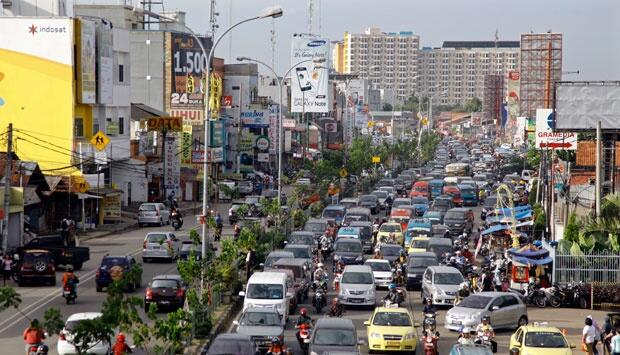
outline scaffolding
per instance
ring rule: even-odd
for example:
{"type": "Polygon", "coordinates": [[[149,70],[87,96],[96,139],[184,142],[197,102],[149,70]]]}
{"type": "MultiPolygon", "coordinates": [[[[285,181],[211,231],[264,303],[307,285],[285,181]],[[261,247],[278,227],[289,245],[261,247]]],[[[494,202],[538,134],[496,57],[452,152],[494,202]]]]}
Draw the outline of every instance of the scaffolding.
{"type": "Polygon", "coordinates": [[[488,74],[484,76],[483,99],[483,108],[482,125],[490,128],[494,124],[498,125],[491,130],[493,131],[499,131],[501,126],[501,112],[504,96],[504,74],[488,74]]]}
{"type": "Polygon", "coordinates": [[[555,82],[561,80],[562,68],[562,33],[529,33],[521,35],[521,39],[520,72],[521,76],[520,83],[520,108],[521,114],[527,117],[535,117],[537,108],[550,108],[554,107],[553,87],[555,82]]]}

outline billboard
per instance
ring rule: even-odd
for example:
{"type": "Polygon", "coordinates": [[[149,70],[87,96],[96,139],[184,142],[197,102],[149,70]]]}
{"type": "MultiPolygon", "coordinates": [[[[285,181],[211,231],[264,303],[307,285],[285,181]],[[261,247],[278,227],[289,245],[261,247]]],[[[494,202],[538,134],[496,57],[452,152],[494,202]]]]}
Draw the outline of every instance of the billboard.
{"type": "Polygon", "coordinates": [[[270,123],[270,112],[268,108],[263,110],[255,110],[241,111],[240,115],[240,119],[242,123],[243,127],[254,128],[268,128],[270,123]]]}
{"type": "Polygon", "coordinates": [[[507,92],[506,99],[508,110],[509,117],[511,121],[515,120],[519,114],[519,105],[520,99],[519,95],[520,83],[520,75],[518,71],[509,71],[507,74],[507,92]]]}
{"type": "MultiPolygon", "coordinates": [[[[203,74],[206,67],[206,57],[202,52],[201,48],[195,38],[188,34],[175,32],[166,34],[170,37],[166,41],[167,63],[170,80],[170,87],[169,96],[166,100],[166,105],[168,109],[201,109],[204,104],[204,81],[203,74]]],[[[203,45],[208,52],[210,50],[211,42],[210,38],[206,37],[200,37],[203,45]]]]}
{"type": "Polygon", "coordinates": [[[113,57],[113,37],[112,24],[109,22],[98,22],[97,25],[96,39],[97,43],[97,58],[98,62],[97,73],[98,77],[97,84],[97,102],[100,104],[111,104],[113,101],[113,78],[114,74],[113,57]]]}
{"type": "Polygon", "coordinates": [[[77,57],[78,61],[77,66],[78,77],[77,84],[77,102],[85,104],[95,104],[97,99],[96,94],[96,75],[95,71],[96,67],[96,26],[95,22],[82,19],[77,20],[79,30],[77,34],[76,43],[77,57]]]}
{"type": "MultiPolygon", "coordinates": [[[[73,83],[74,21],[66,18],[54,18],[0,17],[0,34],[12,34],[0,36],[0,127],[6,127],[11,121],[15,130],[29,130],[31,135],[39,138],[39,142],[31,139],[19,141],[20,157],[38,161],[41,170],[53,171],[58,175],[75,172],[75,168],[66,168],[74,163],[70,154],[65,153],[73,150],[74,96],[73,83]]],[[[6,139],[1,145],[6,144],[6,139]]]]}
{"type": "Polygon", "coordinates": [[[165,174],[164,183],[168,195],[174,191],[177,197],[179,193],[180,173],[180,160],[177,156],[177,152],[179,151],[177,135],[170,135],[166,137],[164,153],[164,170],[165,174]]]}
{"type": "Polygon", "coordinates": [[[577,134],[573,132],[554,132],[553,128],[555,125],[555,119],[553,109],[536,109],[536,149],[567,150],[577,150],[577,134]]]}
{"type": "Polygon", "coordinates": [[[292,77],[291,94],[291,112],[329,113],[328,96],[328,77],[329,59],[329,40],[315,37],[309,37],[295,36],[292,40],[292,64],[296,67],[291,72],[292,77]],[[314,59],[324,59],[325,62],[318,64],[313,62],[314,59]]]}
{"type": "Polygon", "coordinates": [[[612,82],[557,82],[555,88],[556,130],[595,130],[598,121],[601,121],[601,128],[604,130],[617,130],[620,125],[620,82],[616,81],[612,82]]]}

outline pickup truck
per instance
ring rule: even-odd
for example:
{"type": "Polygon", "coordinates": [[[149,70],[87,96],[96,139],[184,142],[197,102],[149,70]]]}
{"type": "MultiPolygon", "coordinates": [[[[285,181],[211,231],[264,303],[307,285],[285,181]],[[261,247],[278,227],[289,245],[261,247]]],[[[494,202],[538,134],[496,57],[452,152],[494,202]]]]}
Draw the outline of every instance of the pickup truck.
{"type": "Polygon", "coordinates": [[[17,249],[17,253],[21,255],[23,250],[31,249],[46,250],[50,251],[53,256],[55,266],[62,265],[72,265],[75,270],[81,269],[83,263],[90,259],[90,251],[88,247],[80,247],[66,246],[63,237],[59,235],[49,235],[47,236],[40,236],[33,239],[23,246],[17,249]]]}

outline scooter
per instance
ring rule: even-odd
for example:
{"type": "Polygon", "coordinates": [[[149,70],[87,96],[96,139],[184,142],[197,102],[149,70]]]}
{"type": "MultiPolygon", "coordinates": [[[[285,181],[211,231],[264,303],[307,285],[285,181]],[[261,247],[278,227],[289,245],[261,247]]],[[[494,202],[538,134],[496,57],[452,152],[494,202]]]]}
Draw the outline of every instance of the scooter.
{"type": "Polygon", "coordinates": [[[307,355],[309,347],[311,331],[311,326],[305,323],[295,327],[298,329],[298,333],[299,345],[305,355],[307,355]]]}
{"type": "Polygon", "coordinates": [[[49,350],[48,346],[44,344],[39,344],[41,345],[34,345],[30,346],[28,351],[28,355],[47,355],[49,350]]]}
{"type": "Polygon", "coordinates": [[[437,323],[436,318],[437,314],[438,313],[435,312],[431,313],[424,313],[423,326],[423,331],[428,332],[434,333],[436,330],[436,325],[437,323]]]}
{"type": "Polygon", "coordinates": [[[183,223],[183,221],[181,217],[176,217],[178,218],[173,218],[171,224],[175,231],[177,231],[182,227],[183,223]]]}
{"type": "Polygon", "coordinates": [[[75,303],[77,296],[75,290],[75,285],[68,285],[63,287],[62,297],[66,299],[66,304],[75,303]]]}
{"type": "Polygon", "coordinates": [[[497,352],[497,344],[493,339],[490,333],[488,332],[479,332],[476,340],[475,343],[483,345],[488,347],[492,350],[493,354],[497,352]]]}
{"type": "Polygon", "coordinates": [[[438,353],[438,344],[437,344],[439,337],[439,333],[435,333],[427,331],[425,331],[423,337],[423,341],[424,355],[437,355],[438,353]]]}
{"type": "Polygon", "coordinates": [[[314,295],[312,302],[316,310],[316,313],[319,314],[321,313],[322,309],[325,305],[326,302],[324,290],[322,287],[318,287],[315,292],[314,295]]]}

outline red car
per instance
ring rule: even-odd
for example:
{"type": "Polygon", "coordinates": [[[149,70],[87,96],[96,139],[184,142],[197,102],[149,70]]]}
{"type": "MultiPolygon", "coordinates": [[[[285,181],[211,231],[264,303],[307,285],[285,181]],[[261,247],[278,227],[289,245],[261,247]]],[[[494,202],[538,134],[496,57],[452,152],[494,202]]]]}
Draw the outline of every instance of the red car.
{"type": "Polygon", "coordinates": [[[426,181],[419,181],[414,184],[410,193],[409,196],[413,198],[418,196],[425,197],[430,200],[431,198],[430,184],[426,181]]]}
{"type": "Polygon", "coordinates": [[[463,205],[463,201],[459,188],[455,186],[444,186],[443,190],[443,194],[447,195],[452,196],[452,199],[455,206],[459,206],[459,207],[463,205]]]}

